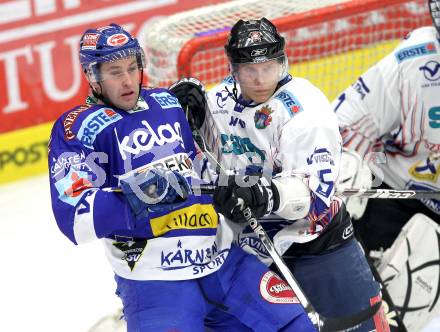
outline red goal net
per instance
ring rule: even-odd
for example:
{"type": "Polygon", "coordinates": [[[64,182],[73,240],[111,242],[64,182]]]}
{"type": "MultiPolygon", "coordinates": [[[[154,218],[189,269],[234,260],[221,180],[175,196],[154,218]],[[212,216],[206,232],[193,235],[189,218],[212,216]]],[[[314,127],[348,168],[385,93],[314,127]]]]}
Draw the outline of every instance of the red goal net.
{"type": "Polygon", "coordinates": [[[307,0],[274,1],[268,0],[240,0],[201,8],[171,16],[159,22],[151,28],[146,37],[146,51],[149,63],[147,73],[149,85],[166,87],[181,77],[190,76],[198,78],[206,85],[217,83],[228,75],[228,66],[223,46],[231,27],[239,18],[250,19],[265,17],[273,21],[286,40],[286,50],[293,75],[307,78],[320,88],[332,99],[352,82],[364,71],[392,50],[405,35],[415,28],[431,24],[427,0],[307,0]]]}

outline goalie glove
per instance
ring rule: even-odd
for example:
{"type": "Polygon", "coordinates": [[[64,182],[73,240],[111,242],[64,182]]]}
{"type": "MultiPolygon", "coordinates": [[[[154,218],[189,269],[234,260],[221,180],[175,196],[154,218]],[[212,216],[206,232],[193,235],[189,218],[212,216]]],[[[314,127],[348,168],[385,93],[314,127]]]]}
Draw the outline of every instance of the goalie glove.
{"type": "Polygon", "coordinates": [[[205,115],[207,104],[206,96],[204,87],[200,81],[194,78],[183,78],[170,86],[169,89],[178,99],[178,100],[186,114],[186,116],[192,130],[196,129],[198,130],[202,126],[205,119],[205,115]]]}

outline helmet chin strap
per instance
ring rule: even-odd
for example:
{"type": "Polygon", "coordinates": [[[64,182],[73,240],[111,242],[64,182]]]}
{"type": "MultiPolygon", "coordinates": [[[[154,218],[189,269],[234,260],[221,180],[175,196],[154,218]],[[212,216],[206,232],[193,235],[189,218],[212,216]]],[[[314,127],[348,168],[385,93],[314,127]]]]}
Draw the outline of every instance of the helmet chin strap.
{"type": "MultiPolygon", "coordinates": [[[[97,82],[101,89],[101,93],[98,93],[89,82],[89,85],[92,91],[93,96],[98,99],[102,101],[105,105],[112,107],[110,108],[115,108],[119,109],[113,102],[102,93],[103,89],[101,82],[97,82]]],[[[138,95],[136,100],[138,100],[140,95],[143,81],[143,69],[141,69],[140,72],[141,78],[139,84],[138,95]]]]}

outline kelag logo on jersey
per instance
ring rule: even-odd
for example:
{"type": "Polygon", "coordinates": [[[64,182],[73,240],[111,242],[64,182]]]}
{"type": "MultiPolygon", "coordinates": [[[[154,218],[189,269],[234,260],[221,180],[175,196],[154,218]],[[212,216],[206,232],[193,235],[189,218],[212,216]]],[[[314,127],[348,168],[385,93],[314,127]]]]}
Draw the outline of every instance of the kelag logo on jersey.
{"type": "Polygon", "coordinates": [[[101,131],[112,123],[113,123],[121,119],[123,117],[111,109],[107,108],[102,108],[95,112],[94,112],[85,118],[78,132],[77,136],[80,141],[87,147],[93,149],[93,142],[95,141],[96,137],[101,131]]]}
{"type": "Polygon", "coordinates": [[[177,98],[166,92],[162,92],[160,93],[152,93],[151,96],[160,104],[163,109],[173,108],[176,107],[180,107],[179,103],[177,98]]]}
{"type": "Polygon", "coordinates": [[[128,136],[123,137],[122,140],[119,140],[116,128],[115,131],[121,156],[124,161],[128,158],[127,154],[136,155],[142,152],[148,152],[155,146],[162,146],[169,143],[179,142],[182,148],[184,148],[183,139],[181,133],[180,125],[177,121],[173,125],[169,124],[161,125],[154,130],[146,120],[140,121],[145,128],[140,128],[134,131],[128,136]]]}
{"type": "Polygon", "coordinates": [[[418,45],[403,49],[399,51],[395,54],[396,60],[397,58],[398,63],[400,63],[405,60],[416,57],[423,56],[428,54],[432,54],[436,53],[436,49],[434,43],[427,43],[418,45]]]}
{"type": "Polygon", "coordinates": [[[422,71],[425,78],[430,81],[437,81],[440,77],[440,64],[436,61],[429,61],[423,66],[418,69],[422,71]]]}

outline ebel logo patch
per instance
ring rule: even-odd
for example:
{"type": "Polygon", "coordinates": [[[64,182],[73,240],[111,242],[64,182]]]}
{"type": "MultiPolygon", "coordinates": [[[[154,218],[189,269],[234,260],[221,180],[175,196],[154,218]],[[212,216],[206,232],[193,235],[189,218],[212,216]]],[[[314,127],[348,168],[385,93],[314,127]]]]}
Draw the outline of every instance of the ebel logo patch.
{"type": "Polygon", "coordinates": [[[417,45],[407,48],[403,49],[399,51],[395,54],[397,60],[399,64],[403,61],[408,59],[435,53],[437,52],[434,43],[426,43],[424,44],[417,45]]]}
{"type": "Polygon", "coordinates": [[[440,77],[440,64],[436,61],[429,61],[423,66],[418,69],[423,72],[423,74],[426,79],[430,81],[437,81],[440,77]]]}

